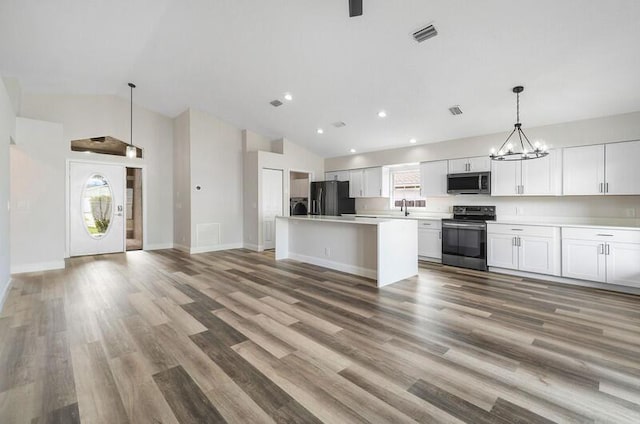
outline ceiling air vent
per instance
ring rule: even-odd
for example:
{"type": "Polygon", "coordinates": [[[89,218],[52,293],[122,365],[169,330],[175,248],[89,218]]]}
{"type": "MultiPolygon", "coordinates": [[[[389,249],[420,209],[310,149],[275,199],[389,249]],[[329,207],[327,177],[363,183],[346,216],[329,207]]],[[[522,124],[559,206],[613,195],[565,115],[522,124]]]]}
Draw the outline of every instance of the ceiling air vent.
{"type": "Polygon", "coordinates": [[[413,38],[418,42],[423,42],[430,38],[431,38],[437,35],[438,33],[436,29],[433,25],[429,25],[429,26],[423,28],[413,33],[413,38]]]}
{"type": "Polygon", "coordinates": [[[332,125],[337,128],[341,128],[347,125],[345,124],[347,123],[340,121],[336,122],[335,121],[332,125]]]}
{"type": "Polygon", "coordinates": [[[282,103],[281,101],[276,99],[276,100],[271,101],[270,104],[275,107],[279,107],[279,106],[283,105],[283,101],[282,103]]]}
{"type": "Polygon", "coordinates": [[[96,142],[100,142],[102,143],[106,141],[106,137],[102,136],[103,137],[94,137],[90,138],[91,141],[96,142]]]}
{"type": "Polygon", "coordinates": [[[456,105],[449,108],[450,113],[455,116],[456,115],[460,115],[463,113],[459,105],[456,105]]]}

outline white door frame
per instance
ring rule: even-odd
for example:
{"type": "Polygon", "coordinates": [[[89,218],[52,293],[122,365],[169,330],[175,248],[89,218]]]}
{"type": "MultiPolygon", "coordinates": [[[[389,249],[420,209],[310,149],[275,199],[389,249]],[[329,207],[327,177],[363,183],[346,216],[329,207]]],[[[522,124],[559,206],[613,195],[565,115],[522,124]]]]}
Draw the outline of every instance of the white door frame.
{"type": "Polygon", "coordinates": [[[288,190],[282,194],[284,194],[283,199],[285,206],[283,210],[285,216],[290,216],[290,208],[291,186],[291,173],[304,173],[308,174],[309,178],[308,189],[309,196],[308,201],[308,205],[312,204],[311,203],[311,190],[310,186],[314,179],[314,175],[313,171],[299,169],[289,168],[288,171],[288,178],[285,184],[284,180],[283,182],[288,190]]]}
{"type": "MultiPolygon", "coordinates": [[[[128,168],[141,168],[142,179],[143,227],[143,232],[142,251],[147,244],[147,176],[146,164],[138,164],[125,161],[108,161],[90,160],[74,159],[66,158],[65,180],[65,211],[66,215],[65,224],[65,258],[70,258],[70,171],[71,163],[103,165],[110,165],[123,166],[123,172],[128,168]]],[[[124,240],[123,251],[126,252],[126,220],[125,218],[124,233],[124,240]]],[[[124,199],[126,202],[126,172],[125,175],[125,195],[124,199]]]]}

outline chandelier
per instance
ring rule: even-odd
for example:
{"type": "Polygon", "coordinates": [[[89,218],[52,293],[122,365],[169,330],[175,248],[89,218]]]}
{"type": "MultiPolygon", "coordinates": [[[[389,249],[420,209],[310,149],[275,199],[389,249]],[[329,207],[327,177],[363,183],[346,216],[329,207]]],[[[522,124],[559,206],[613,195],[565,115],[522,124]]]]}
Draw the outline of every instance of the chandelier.
{"type": "Polygon", "coordinates": [[[502,145],[498,150],[491,149],[490,159],[498,161],[514,161],[536,159],[544,157],[548,155],[547,146],[536,142],[532,144],[527,137],[521,127],[520,118],[520,111],[519,96],[524,90],[524,86],[516,86],[511,90],[516,94],[517,100],[517,118],[513,130],[502,145]],[[515,143],[510,141],[513,136],[515,138],[515,143]],[[517,132],[517,137],[514,136],[517,132]]]}

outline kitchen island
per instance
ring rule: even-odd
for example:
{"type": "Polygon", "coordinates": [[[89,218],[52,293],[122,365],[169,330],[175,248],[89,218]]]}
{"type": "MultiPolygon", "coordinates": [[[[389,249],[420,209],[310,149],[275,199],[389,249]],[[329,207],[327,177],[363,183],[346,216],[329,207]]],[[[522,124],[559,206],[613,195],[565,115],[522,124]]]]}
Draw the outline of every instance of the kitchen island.
{"type": "Polygon", "coordinates": [[[324,216],[292,216],[276,218],[276,260],[291,259],[369,278],[376,280],[377,286],[381,287],[414,276],[418,274],[418,258],[417,221],[371,218],[324,216]]]}

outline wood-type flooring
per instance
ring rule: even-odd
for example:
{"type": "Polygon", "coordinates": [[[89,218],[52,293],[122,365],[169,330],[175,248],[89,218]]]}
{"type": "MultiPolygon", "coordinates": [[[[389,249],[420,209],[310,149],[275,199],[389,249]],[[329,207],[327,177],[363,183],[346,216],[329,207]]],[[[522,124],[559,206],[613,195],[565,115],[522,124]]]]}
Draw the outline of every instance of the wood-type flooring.
{"type": "Polygon", "coordinates": [[[640,296],[421,263],[420,275],[378,290],[369,280],[293,261],[274,261],[273,254],[237,250],[191,255],[173,249],[68,259],[66,270],[16,275],[0,318],[0,423],[346,423],[640,423],[640,296]]]}

